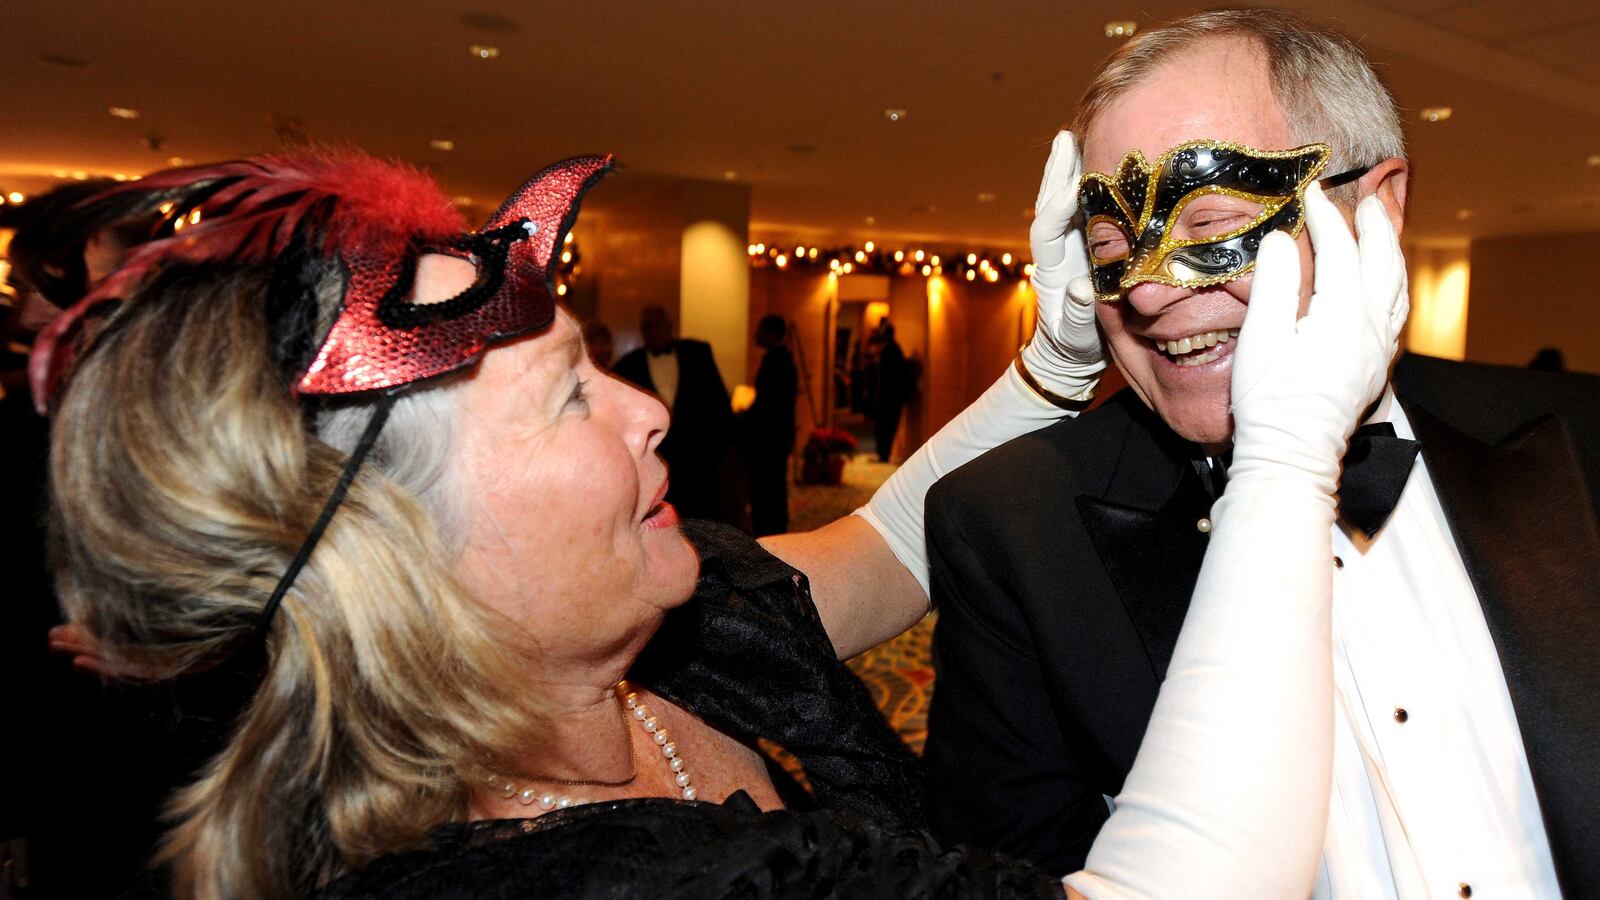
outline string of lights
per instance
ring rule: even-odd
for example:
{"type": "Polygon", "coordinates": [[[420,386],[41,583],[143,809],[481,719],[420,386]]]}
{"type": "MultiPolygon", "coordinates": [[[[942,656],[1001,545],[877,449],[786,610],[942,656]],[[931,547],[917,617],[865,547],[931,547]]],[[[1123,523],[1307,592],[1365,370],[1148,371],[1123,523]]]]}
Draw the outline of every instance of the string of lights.
{"type": "Polygon", "coordinates": [[[871,240],[862,244],[831,247],[796,245],[792,249],[762,242],[749,244],[746,250],[755,268],[773,267],[782,270],[826,268],[835,275],[867,273],[907,277],[929,277],[950,275],[969,281],[997,282],[1003,279],[1025,279],[1033,275],[1033,264],[1021,260],[1009,252],[996,254],[976,250],[947,256],[920,248],[884,249],[871,240]]]}

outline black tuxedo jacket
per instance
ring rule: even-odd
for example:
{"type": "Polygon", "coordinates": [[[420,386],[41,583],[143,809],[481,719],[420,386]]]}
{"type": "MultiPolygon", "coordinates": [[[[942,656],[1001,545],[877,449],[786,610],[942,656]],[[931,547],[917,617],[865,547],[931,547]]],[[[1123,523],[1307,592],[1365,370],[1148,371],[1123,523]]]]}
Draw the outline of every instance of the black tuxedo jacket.
{"type": "MultiPolygon", "coordinates": [[[[672,345],[679,367],[678,383],[671,410],[671,425],[658,450],[668,465],[672,477],[668,498],[685,518],[707,518],[739,523],[738,513],[729,511],[743,500],[724,497],[722,486],[731,464],[735,433],[731,401],[708,342],[677,338],[672,345]]],[[[612,371],[650,392],[659,393],[650,375],[647,350],[641,347],[621,357],[612,371]]]]}
{"type": "MultiPolygon", "coordinates": [[[[1123,391],[1098,409],[1004,444],[945,477],[929,493],[926,515],[934,600],[941,613],[933,640],[937,679],[929,719],[930,809],[935,830],[947,840],[1000,848],[1065,873],[1079,868],[1133,762],[1186,612],[1208,536],[1196,527],[1212,500],[1194,447],[1175,436],[1131,391],[1123,391]]],[[[1415,432],[1494,639],[1515,708],[1560,879],[1567,896],[1588,896],[1600,890],[1600,494],[1600,377],[1530,372],[1406,355],[1397,366],[1393,384],[1415,432]]]]}

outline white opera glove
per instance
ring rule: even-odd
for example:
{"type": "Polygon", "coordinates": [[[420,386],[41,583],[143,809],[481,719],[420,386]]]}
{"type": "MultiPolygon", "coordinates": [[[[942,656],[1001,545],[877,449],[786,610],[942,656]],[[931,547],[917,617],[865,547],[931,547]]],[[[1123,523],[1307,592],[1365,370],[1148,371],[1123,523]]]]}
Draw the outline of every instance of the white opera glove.
{"type": "Polygon", "coordinates": [[[1037,321],[1034,335],[1021,354],[1022,364],[1048,393],[1072,400],[1088,400],[1107,361],[1096,325],[1094,300],[1083,230],[1073,226],[1078,208],[1078,184],[1083,170],[1072,132],[1060,131],[1054,140],[1041,184],[1029,233],[1034,267],[1031,283],[1037,298],[1037,321]]]}
{"type": "Polygon", "coordinates": [[[1233,384],[1236,445],[1227,490],[1212,508],[1213,528],[1194,596],[1135,765],[1082,870],[1064,881],[1089,898],[1308,897],[1320,863],[1332,769],[1331,534],[1335,516],[1334,483],[1347,437],[1384,384],[1408,306],[1397,236],[1375,200],[1358,208],[1359,250],[1338,212],[1314,188],[1306,200],[1318,272],[1310,313],[1296,323],[1301,268],[1297,248],[1286,235],[1271,234],[1262,245],[1246,321],[1234,353],[1233,384]]]}

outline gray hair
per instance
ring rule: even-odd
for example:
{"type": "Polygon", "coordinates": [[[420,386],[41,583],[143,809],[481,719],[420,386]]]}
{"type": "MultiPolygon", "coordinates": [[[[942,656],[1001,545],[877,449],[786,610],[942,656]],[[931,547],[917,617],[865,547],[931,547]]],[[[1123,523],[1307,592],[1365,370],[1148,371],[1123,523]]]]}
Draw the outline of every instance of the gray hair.
{"type": "MultiPolygon", "coordinates": [[[[457,393],[464,380],[454,377],[441,384],[410,391],[398,398],[368,457],[368,464],[417,499],[434,523],[443,544],[452,557],[458,555],[464,543],[466,530],[466,506],[454,465],[452,437],[458,417],[457,393]]],[[[363,404],[339,406],[325,414],[317,424],[316,433],[323,442],[347,455],[354,450],[371,416],[371,405],[363,404]]]]}
{"type": "MultiPolygon", "coordinates": [[[[1396,102],[1377,76],[1365,52],[1349,38],[1277,9],[1205,11],[1137,35],[1109,57],[1084,93],[1071,128],[1082,143],[1100,114],[1174,55],[1208,40],[1234,38],[1254,41],[1264,50],[1277,97],[1295,139],[1301,143],[1327,142],[1333,151],[1326,175],[1406,155],[1396,102]]],[[[1353,199],[1353,184],[1330,192],[1335,199],[1353,199]]]]}

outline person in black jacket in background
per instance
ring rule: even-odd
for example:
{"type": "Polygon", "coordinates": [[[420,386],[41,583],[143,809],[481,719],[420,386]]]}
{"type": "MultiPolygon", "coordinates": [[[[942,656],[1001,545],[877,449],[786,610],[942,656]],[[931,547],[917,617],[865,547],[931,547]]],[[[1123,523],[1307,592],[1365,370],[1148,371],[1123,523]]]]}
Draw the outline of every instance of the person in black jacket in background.
{"type": "Polygon", "coordinates": [[[706,518],[744,526],[743,479],[734,445],[734,421],[731,400],[708,342],[674,337],[674,324],[665,307],[650,304],[641,311],[640,330],[644,345],[618,359],[613,373],[659,396],[671,413],[672,429],[660,449],[672,476],[667,499],[687,518],[706,518]]]}
{"type": "Polygon", "coordinates": [[[781,315],[766,315],[758,323],[755,343],[766,351],[755,378],[755,400],[741,418],[744,458],[748,475],[752,526],[757,537],[788,532],[788,461],[795,442],[795,405],[798,393],[798,372],[786,342],[787,326],[781,315]]]}

